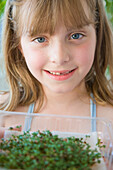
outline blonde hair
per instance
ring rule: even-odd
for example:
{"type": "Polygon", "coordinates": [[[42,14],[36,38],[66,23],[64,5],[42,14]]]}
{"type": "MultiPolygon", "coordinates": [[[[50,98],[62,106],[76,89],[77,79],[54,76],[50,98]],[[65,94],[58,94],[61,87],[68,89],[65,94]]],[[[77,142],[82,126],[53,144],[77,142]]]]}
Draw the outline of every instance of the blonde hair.
{"type": "Polygon", "coordinates": [[[55,28],[56,24],[61,16],[66,26],[80,27],[90,24],[94,24],[96,30],[97,42],[94,62],[91,69],[85,78],[85,82],[87,91],[89,95],[93,92],[96,102],[101,104],[108,103],[113,105],[113,96],[112,92],[113,82],[113,39],[112,32],[109,25],[105,12],[102,0],[45,0],[7,0],[4,16],[3,49],[4,54],[5,58],[6,70],[9,83],[10,92],[8,100],[4,104],[1,108],[7,110],[13,110],[19,105],[27,105],[38,100],[39,102],[39,107],[37,111],[39,111],[42,106],[44,97],[44,92],[42,87],[39,81],[35,79],[28,69],[25,61],[18,47],[20,43],[20,39],[21,35],[27,33],[33,36],[38,33],[44,32],[48,32],[53,35],[55,28]],[[84,9],[83,2],[87,2],[86,3],[89,9],[89,16],[86,15],[86,11],[84,9]],[[107,79],[105,73],[108,66],[109,66],[110,80],[107,79]]]}

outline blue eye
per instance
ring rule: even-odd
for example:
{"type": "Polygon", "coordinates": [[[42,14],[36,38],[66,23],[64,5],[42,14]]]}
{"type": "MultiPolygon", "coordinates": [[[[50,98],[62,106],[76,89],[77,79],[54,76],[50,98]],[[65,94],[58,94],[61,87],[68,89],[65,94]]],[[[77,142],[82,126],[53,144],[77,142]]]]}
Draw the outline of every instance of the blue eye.
{"type": "Polygon", "coordinates": [[[42,43],[46,41],[47,40],[43,37],[39,37],[34,40],[35,41],[39,43],[42,43]]]}
{"type": "Polygon", "coordinates": [[[83,35],[79,33],[76,33],[72,35],[71,38],[72,39],[80,39],[83,35]]]}

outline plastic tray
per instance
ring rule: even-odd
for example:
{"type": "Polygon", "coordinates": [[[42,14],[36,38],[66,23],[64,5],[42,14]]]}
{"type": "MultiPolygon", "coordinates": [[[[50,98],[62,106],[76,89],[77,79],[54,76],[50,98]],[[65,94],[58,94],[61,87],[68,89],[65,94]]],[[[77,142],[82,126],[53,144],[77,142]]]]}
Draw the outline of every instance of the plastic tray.
{"type": "MultiPolygon", "coordinates": [[[[33,132],[39,130],[43,131],[44,130],[49,130],[54,134],[58,134],[60,138],[61,137],[70,137],[68,136],[82,137],[86,140],[86,135],[90,135],[90,138],[87,139],[87,141],[92,147],[92,148],[96,147],[97,140],[100,139],[106,147],[106,148],[101,149],[100,151],[102,155],[105,158],[100,165],[95,166],[91,169],[102,170],[106,169],[108,170],[112,170],[113,168],[113,130],[111,122],[107,120],[100,118],[81,117],[62,115],[56,115],[38,114],[34,114],[36,113],[31,114],[16,112],[0,111],[0,123],[1,127],[10,127],[18,125],[22,125],[22,131],[26,130],[25,129],[25,121],[26,121],[28,125],[31,121],[31,127],[30,131],[33,132]]],[[[6,134],[5,137],[10,137],[13,132],[8,130],[9,133],[6,134]]],[[[19,134],[18,132],[17,135],[19,134]]]]}

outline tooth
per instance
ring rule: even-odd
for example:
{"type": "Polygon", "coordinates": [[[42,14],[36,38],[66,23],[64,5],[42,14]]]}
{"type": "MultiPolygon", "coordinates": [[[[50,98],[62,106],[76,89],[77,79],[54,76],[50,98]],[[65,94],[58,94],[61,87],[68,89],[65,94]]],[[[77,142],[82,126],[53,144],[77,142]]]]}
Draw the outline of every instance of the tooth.
{"type": "Polygon", "coordinates": [[[60,73],[56,73],[58,72],[54,73],[56,72],[50,72],[51,74],[56,75],[60,75],[60,73]]]}
{"type": "Polygon", "coordinates": [[[51,74],[56,75],[62,75],[70,73],[70,71],[64,73],[54,72],[50,72],[51,74]]]}
{"type": "Polygon", "coordinates": [[[49,72],[52,74],[54,74],[54,72],[49,72]]]}
{"type": "Polygon", "coordinates": [[[60,73],[56,73],[56,75],[60,75],[60,73]]]}

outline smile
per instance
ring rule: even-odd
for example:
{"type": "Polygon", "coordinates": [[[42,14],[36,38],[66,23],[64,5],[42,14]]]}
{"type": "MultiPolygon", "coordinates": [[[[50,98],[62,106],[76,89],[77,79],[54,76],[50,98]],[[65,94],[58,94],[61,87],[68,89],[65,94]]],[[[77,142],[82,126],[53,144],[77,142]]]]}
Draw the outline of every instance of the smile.
{"type": "Polygon", "coordinates": [[[49,73],[54,75],[58,75],[58,76],[67,74],[73,71],[72,69],[71,71],[63,72],[49,72],[49,73]]]}
{"type": "Polygon", "coordinates": [[[50,78],[58,81],[62,81],[70,78],[74,73],[77,68],[71,70],[57,71],[50,71],[44,70],[44,71],[50,78]]]}

